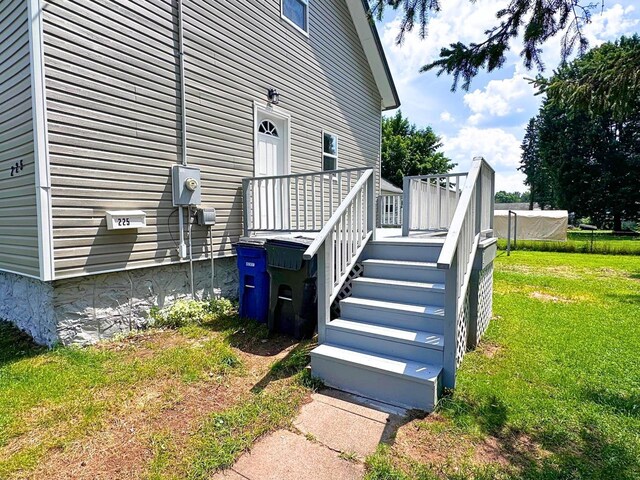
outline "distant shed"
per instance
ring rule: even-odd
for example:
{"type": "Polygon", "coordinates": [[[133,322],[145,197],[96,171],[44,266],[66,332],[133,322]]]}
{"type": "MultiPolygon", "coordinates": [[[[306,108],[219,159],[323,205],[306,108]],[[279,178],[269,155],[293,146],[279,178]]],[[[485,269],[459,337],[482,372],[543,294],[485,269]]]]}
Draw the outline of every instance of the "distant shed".
{"type": "MultiPolygon", "coordinates": [[[[517,234],[516,238],[519,240],[548,240],[567,241],[568,217],[568,212],[563,210],[523,210],[516,212],[517,216],[517,234]]],[[[507,238],[508,230],[508,220],[509,210],[495,210],[494,217],[494,235],[500,238],[507,238]]],[[[512,222],[512,229],[516,227],[512,222]]]]}

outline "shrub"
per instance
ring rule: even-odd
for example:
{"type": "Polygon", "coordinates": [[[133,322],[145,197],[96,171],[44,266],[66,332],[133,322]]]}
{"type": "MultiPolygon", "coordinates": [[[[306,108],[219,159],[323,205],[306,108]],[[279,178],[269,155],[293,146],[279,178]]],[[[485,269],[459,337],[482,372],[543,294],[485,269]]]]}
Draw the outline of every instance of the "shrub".
{"type": "Polygon", "coordinates": [[[190,300],[181,299],[177,301],[170,306],[163,309],[153,308],[150,313],[154,326],[173,328],[178,328],[187,325],[197,323],[202,323],[208,313],[206,309],[206,303],[190,300]]]}
{"type": "Polygon", "coordinates": [[[231,301],[222,297],[221,299],[212,299],[206,306],[207,312],[213,315],[217,318],[227,318],[235,315],[237,310],[235,304],[231,301]]]}

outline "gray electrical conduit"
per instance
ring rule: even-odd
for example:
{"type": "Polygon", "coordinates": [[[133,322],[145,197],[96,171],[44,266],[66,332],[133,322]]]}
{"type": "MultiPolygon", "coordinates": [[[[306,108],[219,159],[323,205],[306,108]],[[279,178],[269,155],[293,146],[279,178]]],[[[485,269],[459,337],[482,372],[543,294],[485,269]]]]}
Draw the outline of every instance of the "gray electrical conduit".
{"type": "MultiPolygon", "coordinates": [[[[188,165],[187,136],[187,117],[186,94],[185,63],[184,39],[183,4],[182,0],[177,0],[178,6],[178,47],[180,91],[181,115],[181,155],[182,165],[188,165]]],[[[183,206],[179,206],[179,223],[180,235],[179,258],[183,258],[183,250],[185,245],[184,224],[184,215],[183,206]]],[[[189,244],[190,256],[191,292],[192,298],[194,297],[192,256],[191,251],[191,218],[189,218],[189,244]]],[[[189,208],[189,216],[192,215],[189,208]]]]}

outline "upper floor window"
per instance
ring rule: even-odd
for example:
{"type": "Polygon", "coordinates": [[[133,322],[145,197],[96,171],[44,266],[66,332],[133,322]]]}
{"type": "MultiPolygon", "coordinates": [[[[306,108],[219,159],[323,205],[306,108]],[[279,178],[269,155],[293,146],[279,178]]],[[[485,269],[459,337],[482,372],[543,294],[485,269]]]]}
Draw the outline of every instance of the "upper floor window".
{"type": "Polygon", "coordinates": [[[309,7],[309,0],[281,0],[281,16],[290,23],[306,35],[308,35],[309,7]]]}
{"type": "Polygon", "coordinates": [[[338,136],[327,132],[323,132],[323,170],[338,170],[338,136]]]}

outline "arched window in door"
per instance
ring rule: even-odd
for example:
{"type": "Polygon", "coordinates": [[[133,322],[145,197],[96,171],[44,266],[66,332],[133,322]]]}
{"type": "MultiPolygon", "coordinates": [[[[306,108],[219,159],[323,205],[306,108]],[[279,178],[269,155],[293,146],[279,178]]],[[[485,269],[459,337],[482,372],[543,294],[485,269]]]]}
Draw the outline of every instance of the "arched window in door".
{"type": "Polygon", "coordinates": [[[263,120],[260,124],[258,130],[258,132],[263,134],[268,135],[275,137],[279,137],[278,130],[277,132],[277,127],[269,120],[263,120]]]}

